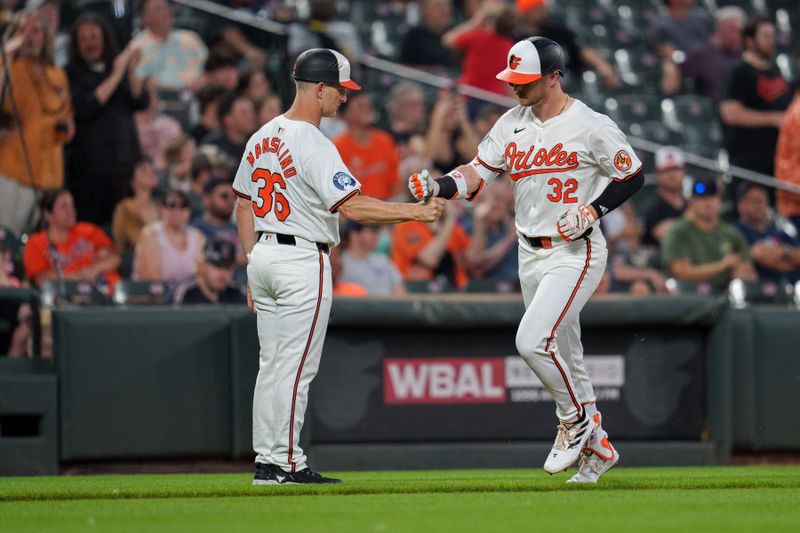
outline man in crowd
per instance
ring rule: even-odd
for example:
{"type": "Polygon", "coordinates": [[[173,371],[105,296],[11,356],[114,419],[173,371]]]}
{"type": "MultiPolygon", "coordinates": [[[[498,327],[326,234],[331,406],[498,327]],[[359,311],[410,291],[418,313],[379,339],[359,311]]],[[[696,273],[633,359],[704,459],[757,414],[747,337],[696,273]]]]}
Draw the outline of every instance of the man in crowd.
{"type": "Polygon", "coordinates": [[[202,216],[193,220],[190,224],[201,231],[209,242],[213,240],[225,240],[233,244],[239,252],[236,257],[237,266],[245,267],[247,263],[245,254],[241,251],[237,228],[232,218],[236,202],[234,193],[229,181],[218,177],[211,177],[205,184],[203,190],[203,202],[204,212],[202,216]]]}
{"type": "Polygon", "coordinates": [[[697,91],[719,103],[723,97],[725,78],[731,67],[741,59],[742,47],[742,30],[747,16],[739,6],[725,6],[716,11],[714,15],[716,25],[714,33],[710,41],[695,48],[680,65],[675,63],[671,53],[662,58],[662,70],[661,89],[664,94],[674,94],[680,91],[682,84],[682,78],[689,78],[695,81],[697,91]]]}
{"type": "Polygon", "coordinates": [[[784,232],[777,229],[770,217],[769,200],[767,190],[760,185],[750,182],[742,182],[737,189],[737,208],[739,219],[736,225],[750,244],[750,254],[757,270],[759,277],[762,281],[776,282],[787,281],[796,282],[800,277],[800,244],[784,232]]]}
{"type": "Polygon", "coordinates": [[[398,172],[399,156],[394,142],[389,134],[373,126],[375,119],[375,112],[368,93],[363,90],[350,95],[340,112],[347,126],[347,130],[333,140],[345,164],[358,176],[362,186],[362,193],[386,201],[397,194],[401,184],[398,172]]]}
{"type": "Polygon", "coordinates": [[[420,4],[420,25],[409,29],[405,36],[401,46],[399,62],[421,68],[443,70],[451,68],[455,65],[454,57],[449,49],[444,46],[441,41],[443,35],[449,29],[453,22],[453,12],[451,0],[423,0],[420,4]]]}
{"type": "Polygon", "coordinates": [[[134,39],[141,49],[141,58],[136,75],[142,78],[149,77],[153,79],[158,90],[177,91],[195,88],[202,79],[204,63],[208,54],[206,47],[198,35],[192,31],[173,28],[174,19],[171,7],[166,0],[142,0],[140,7],[141,23],[145,30],[134,39]]]}
{"type": "Polygon", "coordinates": [[[740,278],[750,280],[756,280],[755,270],[750,260],[748,243],[739,230],[719,219],[721,201],[716,182],[712,180],[697,179],[694,184],[685,215],[674,223],[662,240],[661,251],[662,265],[670,275],[680,281],[710,283],[715,289],[724,289],[733,278],[740,278]]]}
{"type": "Polygon", "coordinates": [[[363,225],[356,222],[348,222],[345,228],[346,246],[341,255],[342,267],[340,281],[356,283],[365,288],[368,295],[383,296],[400,296],[406,293],[400,273],[386,256],[375,252],[378,244],[379,227],[363,225]]]}
{"type": "Polygon", "coordinates": [[[757,17],[748,22],[743,31],[745,49],[741,61],[733,67],[728,76],[724,96],[720,106],[720,115],[725,128],[725,146],[730,156],[731,164],[770,175],[774,175],[774,158],[778,136],[784,114],[792,98],[790,86],[782,76],[774,60],[775,52],[775,26],[769,18],[757,17]]]}
{"type": "Polygon", "coordinates": [[[229,241],[223,240],[210,240],[206,245],[195,276],[191,279],[182,283],[176,288],[173,298],[173,303],[177,305],[208,304],[246,304],[246,298],[241,287],[236,284],[233,278],[235,267],[237,247],[229,241]]]}
{"type": "Polygon", "coordinates": [[[257,129],[253,102],[245,96],[238,95],[234,92],[230,92],[221,98],[218,105],[218,112],[219,130],[213,131],[207,135],[202,144],[215,146],[226,155],[235,161],[239,161],[244,153],[245,146],[250,136],[257,129]]]}
{"type": "Polygon", "coordinates": [[[655,200],[646,210],[644,214],[645,230],[643,243],[647,245],[658,246],[674,222],[682,215],[686,204],[682,192],[682,184],[685,177],[684,153],[680,148],[673,146],[665,146],[657,149],[655,153],[655,162],[657,185],[657,194],[655,200]]]}

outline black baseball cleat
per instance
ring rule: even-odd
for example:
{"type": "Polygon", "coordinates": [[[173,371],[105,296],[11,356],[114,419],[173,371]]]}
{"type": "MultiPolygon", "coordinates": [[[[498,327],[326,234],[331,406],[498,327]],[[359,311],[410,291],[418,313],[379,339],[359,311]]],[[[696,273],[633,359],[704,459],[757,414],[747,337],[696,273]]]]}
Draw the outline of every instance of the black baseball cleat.
{"type": "MultiPolygon", "coordinates": [[[[288,477],[285,483],[305,484],[305,483],[324,484],[332,484],[341,483],[340,479],[325,477],[318,473],[313,471],[309,467],[292,474],[286,474],[288,477]]],[[[278,477],[280,477],[279,473],[278,477]]]]}
{"type": "Polygon", "coordinates": [[[280,484],[276,477],[277,472],[283,472],[280,468],[275,465],[270,464],[256,463],[255,468],[255,473],[253,481],[253,485],[271,485],[280,484]]]}
{"type": "Polygon", "coordinates": [[[276,465],[268,464],[256,463],[256,470],[252,485],[281,485],[304,484],[328,484],[341,483],[341,479],[329,478],[324,476],[307,468],[294,473],[289,473],[284,471],[276,465]]]}

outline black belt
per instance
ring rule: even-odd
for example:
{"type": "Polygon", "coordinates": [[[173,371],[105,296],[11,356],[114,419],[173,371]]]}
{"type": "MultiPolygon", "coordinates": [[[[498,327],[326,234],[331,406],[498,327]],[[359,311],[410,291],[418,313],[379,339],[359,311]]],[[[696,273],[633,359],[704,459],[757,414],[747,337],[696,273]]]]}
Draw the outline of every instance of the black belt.
{"type": "MultiPolygon", "coordinates": [[[[294,246],[296,246],[296,240],[295,236],[285,234],[275,233],[276,240],[280,244],[294,246]]],[[[315,242],[317,249],[327,254],[329,253],[329,246],[327,243],[323,243],[315,242]]],[[[258,232],[258,237],[259,241],[263,233],[263,232],[258,232]]]]}
{"type": "MultiPolygon", "coordinates": [[[[549,237],[531,237],[524,235],[523,236],[532,247],[537,248],[543,248],[547,249],[552,248],[552,239],[549,237]]],[[[586,237],[591,234],[593,229],[591,226],[587,231],[582,234],[579,238],[586,237]]]]}

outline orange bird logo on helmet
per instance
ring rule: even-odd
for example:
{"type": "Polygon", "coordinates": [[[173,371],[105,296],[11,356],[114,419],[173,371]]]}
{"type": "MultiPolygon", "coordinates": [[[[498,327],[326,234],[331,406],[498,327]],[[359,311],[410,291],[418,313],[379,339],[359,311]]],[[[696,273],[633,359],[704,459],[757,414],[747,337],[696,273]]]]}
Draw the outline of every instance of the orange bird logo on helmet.
{"type": "Polygon", "coordinates": [[[515,70],[519,65],[521,61],[521,58],[517,56],[512,54],[509,59],[509,68],[513,70],[515,70]]]}

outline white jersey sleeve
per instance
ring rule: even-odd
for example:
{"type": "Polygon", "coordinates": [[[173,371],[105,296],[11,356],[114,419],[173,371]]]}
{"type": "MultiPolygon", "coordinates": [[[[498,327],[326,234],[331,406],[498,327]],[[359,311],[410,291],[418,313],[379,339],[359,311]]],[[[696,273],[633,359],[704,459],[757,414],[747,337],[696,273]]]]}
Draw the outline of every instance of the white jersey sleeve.
{"type": "Polygon", "coordinates": [[[233,184],[233,189],[236,195],[246,199],[251,200],[255,194],[253,189],[254,183],[251,178],[253,171],[253,167],[249,162],[246,157],[243,157],[236,173],[233,184]]]}
{"type": "Polygon", "coordinates": [[[625,181],[636,175],[642,169],[642,164],[619,127],[608,117],[601,115],[600,126],[590,135],[589,146],[595,161],[604,176],[615,181],[625,181]]]}
{"type": "Polygon", "coordinates": [[[328,208],[331,213],[335,213],[342,204],[355,195],[360,194],[361,184],[351,173],[343,161],[334,144],[326,138],[320,135],[313,150],[309,150],[304,165],[307,171],[306,175],[313,183],[314,190],[318,193],[323,204],[328,208]]]}
{"type": "Polygon", "coordinates": [[[504,146],[505,138],[501,133],[504,126],[503,116],[499,119],[478,146],[478,154],[471,164],[485,181],[493,178],[502,173],[506,172],[504,146]]]}

